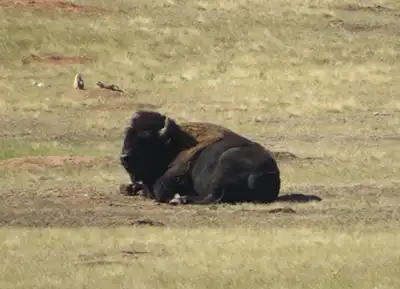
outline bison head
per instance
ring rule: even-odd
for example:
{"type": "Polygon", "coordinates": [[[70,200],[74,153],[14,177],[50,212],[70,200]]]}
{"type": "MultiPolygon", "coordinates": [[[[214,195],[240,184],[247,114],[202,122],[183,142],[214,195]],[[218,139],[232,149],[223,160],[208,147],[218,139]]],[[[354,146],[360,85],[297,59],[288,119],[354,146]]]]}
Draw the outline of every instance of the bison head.
{"type": "Polygon", "coordinates": [[[149,111],[138,111],[133,116],[130,124],[126,129],[120,159],[121,163],[128,173],[137,181],[142,181],[151,186],[167,169],[169,164],[173,159],[170,148],[171,132],[176,125],[173,120],[157,112],[149,111]]]}

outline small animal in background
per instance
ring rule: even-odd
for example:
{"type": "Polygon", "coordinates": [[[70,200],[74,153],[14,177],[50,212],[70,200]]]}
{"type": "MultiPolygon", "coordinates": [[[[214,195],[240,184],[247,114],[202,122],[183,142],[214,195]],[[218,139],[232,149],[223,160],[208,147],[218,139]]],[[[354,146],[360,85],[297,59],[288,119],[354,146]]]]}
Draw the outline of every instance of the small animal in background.
{"type": "Polygon", "coordinates": [[[97,80],[96,85],[103,89],[106,89],[119,92],[125,92],[121,89],[116,85],[112,84],[108,85],[100,81],[98,81],[97,80]]]}
{"type": "Polygon", "coordinates": [[[83,90],[84,88],[84,83],[81,73],[77,73],[75,76],[73,85],[75,89],[78,89],[83,90]]]}

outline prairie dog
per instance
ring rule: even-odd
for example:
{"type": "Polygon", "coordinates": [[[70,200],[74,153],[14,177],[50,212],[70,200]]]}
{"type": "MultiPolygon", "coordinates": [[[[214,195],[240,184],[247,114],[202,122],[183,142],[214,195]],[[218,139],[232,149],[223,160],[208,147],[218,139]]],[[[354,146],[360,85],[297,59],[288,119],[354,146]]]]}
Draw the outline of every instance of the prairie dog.
{"type": "Polygon", "coordinates": [[[84,84],[83,79],[81,73],[77,73],[75,76],[73,85],[75,89],[78,89],[83,90],[84,88],[84,84]]]}

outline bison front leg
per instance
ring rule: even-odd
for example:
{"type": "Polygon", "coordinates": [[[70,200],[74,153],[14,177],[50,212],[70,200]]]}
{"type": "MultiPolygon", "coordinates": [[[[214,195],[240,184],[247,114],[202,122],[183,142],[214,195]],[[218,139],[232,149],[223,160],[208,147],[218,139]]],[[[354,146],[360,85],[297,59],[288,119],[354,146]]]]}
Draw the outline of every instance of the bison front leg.
{"type": "Polygon", "coordinates": [[[120,193],[127,196],[131,196],[138,195],[138,192],[142,190],[143,190],[143,188],[141,184],[137,183],[135,184],[130,183],[128,184],[120,184],[119,189],[120,193]]]}
{"type": "Polygon", "coordinates": [[[128,172],[129,177],[131,182],[127,184],[121,184],[119,188],[119,190],[121,194],[130,196],[134,195],[138,195],[138,192],[142,190],[143,192],[144,190],[144,186],[143,184],[136,181],[136,179],[133,174],[128,172]]]}
{"type": "Polygon", "coordinates": [[[147,186],[148,185],[143,185],[142,194],[145,198],[152,199],[156,198],[155,197],[153,191],[153,189],[152,188],[147,186]]]}

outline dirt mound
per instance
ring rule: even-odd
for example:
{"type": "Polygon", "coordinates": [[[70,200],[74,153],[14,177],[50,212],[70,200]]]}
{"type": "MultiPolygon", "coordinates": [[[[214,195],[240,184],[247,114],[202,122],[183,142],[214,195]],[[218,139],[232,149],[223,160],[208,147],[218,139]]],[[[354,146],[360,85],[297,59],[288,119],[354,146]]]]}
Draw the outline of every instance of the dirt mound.
{"type": "Polygon", "coordinates": [[[335,6],[336,9],[341,10],[353,12],[361,11],[364,12],[373,12],[377,13],[390,12],[392,11],[392,9],[388,7],[380,5],[374,5],[368,6],[357,4],[346,4],[342,5],[339,5],[335,6]]]}
{"type": "Polygon", "coordinates": [[[50,167],[60,166],[68,164],[76,165],[81,164],[87,164],[91,163],[100,159],[104,159],[104,157],[77,156],[41,156],[39,157],[21,157],[8,159],[4,160],[0,160],[0,166],[7,167],[19,167],[25,165],[36,165],[50,167]]]}
{"type": "Polygon", "coordinates": [[[82,64],[92,60],[88,59],[90,58],[79,56],[70,57],[66,56],[59,56],[55,55],[45,56],[42,57],[35,55],[32,54],[26,57],[25,57],[21,60],[23,64],[28,64],[32,62],[36,62],[48,64],[69,64],[67,63],[73,64],[77,64],[75,63],[82,64]]]}
{"type": "Polygon", "coordinates": [[[98,13],[103,11],[103,9],[94,6],[77,4],[65,1],[47,0],[0,0],[0,7],[12,8],[15,7],[21,8],[42,9],[62,9],[66,11],[77,13],[98,13]]]}

